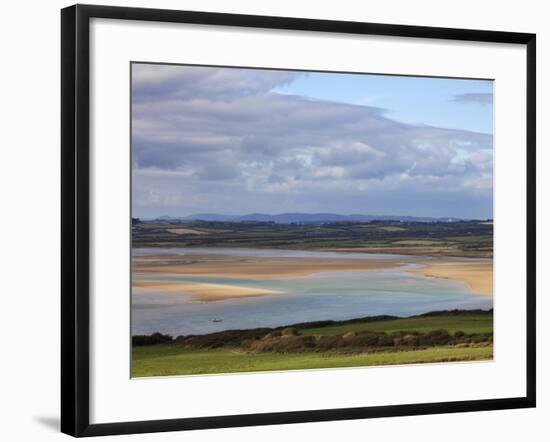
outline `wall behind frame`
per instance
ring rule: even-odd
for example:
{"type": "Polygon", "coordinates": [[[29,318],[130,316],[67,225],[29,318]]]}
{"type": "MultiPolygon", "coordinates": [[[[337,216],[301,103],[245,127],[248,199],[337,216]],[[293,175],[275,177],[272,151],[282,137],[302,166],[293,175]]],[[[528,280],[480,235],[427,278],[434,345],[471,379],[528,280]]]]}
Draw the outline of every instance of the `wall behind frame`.
{"type": "MultiPolygon", "coordinates": [[[[2,273],[3,314],[0,323],[3,362],[0,366],[2,422],[0,432],[8,441],[35,440],[47,441],[68,440],[58,432],[59,418],[59,96],[59,9],[72,3],[60,1],[40,2],[11,2],[3,14],[1,87],[3,125],[0,155],[0,176],[2,251],[0,258],[2,273]]],[[[550,91],[544,82],[550,57],[550,9],[542,2],[528,0],[508,4],[494,0],[478,1],[467,0],[449,3],[433,0],[373,2],[365,3],[343,0],[336,2],[299,2],[288,0],[256,2],[252,0],[200,0],[114,1],[102,0],[97,3],[110,5],[182,9],[315,18],[486,29],[537,33],[538,59],[538,293],[538,405],[537,409],[278,426],[204,431],[183,434],[173,433],[103,438],[102,440],[149,441],[220,441],[269,441],[315,439],[319,441],[332,441],[344,437],[362,437],[392,441],[454,441],[495,439],[501,441],[513,441],[528,437],[534,441],[543,441],[549,432],[545,418],[550,412],[550,387],[542,375],[549,365],[548,345],[544,345],[550,337],[550,327],[541,320],[549,304],[541,295],[550,290],[550,278],[544,274],[544,262],[550,258],[550,236],[541,227],[550,220],[550,202],[542,196],[550,191],[550,177],[542,174],[550,164],[549,154],[540,147],[548,143],[548,132],[542,122],[549,119],[550,91]]]]}

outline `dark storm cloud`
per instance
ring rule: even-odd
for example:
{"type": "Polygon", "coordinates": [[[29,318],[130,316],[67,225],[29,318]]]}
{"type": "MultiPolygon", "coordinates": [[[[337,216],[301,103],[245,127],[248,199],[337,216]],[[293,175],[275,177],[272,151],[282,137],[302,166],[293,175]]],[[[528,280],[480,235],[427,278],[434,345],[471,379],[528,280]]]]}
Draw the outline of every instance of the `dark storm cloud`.
{"type": "Polygon", "coordinates": [[[135,192],[134,203],[145,210],[160,207],[171,208],[181,214],[197,211],[235,212],[332,211],[369,213],[369,207],[357,207],[358,201],[374,201],[381,198],[386,200],[386,213],[401,213],[404,206],[401,202],[403,194],[411,195],[407,205],[414,205],[414,201],[444,201],[447,194],[449,204],[441,203],[442,214],[465,208],[452,206],[451,201],[463,201],[465,197],[456,198],[457,192],[467,193],[473,199],[486,201],[492,190],[492,136],[466,131],[400,123],[384,116],[380,109],[343,103],[315,100],[300,96],[273,93],[272,88],[290,81],[298,74],[288,72],[167,66],[133,65],[133,152],[135,192]]]}

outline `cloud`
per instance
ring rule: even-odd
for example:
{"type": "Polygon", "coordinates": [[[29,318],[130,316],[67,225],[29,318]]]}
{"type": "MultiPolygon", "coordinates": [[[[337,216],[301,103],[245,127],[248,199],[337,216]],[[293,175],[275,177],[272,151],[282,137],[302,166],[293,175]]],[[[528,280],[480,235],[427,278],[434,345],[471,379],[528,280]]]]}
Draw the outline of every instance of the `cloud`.
{"type": "Polygon", "coordinates": [[[488,104],[492,105],[493,101],[493,93],[465,93],[463,94],[459,94],[454,96],[450,101],[461,103],[469,103],[488,104]]]}
{"type": "Polygon", "coordinates": [[[467,131],[401,123],[386,117],[378,108],[310,99],[304,96],[273,93],[273,88],[293,80],[299,74],[295,72],[133,64],[133,142],[134,186],[141,190],[134,195],[134,204],[137,210],[178,215],[207,211],[231,213],[302,211],[372,212],[377,209],[385,213],[406,213],[411,215],[464,216],[466,212],[488,214],[492,209],[492,136],[467,131]],[[472,203],[455,206],[453,202],[470,199],[472,203]],[[155,189],[157,195],[153,199],[147,189],[155,189]],[[486,202],[485,209],[473,200],[486,202]],[[432,201],[434,205],[426,208],[425,201],[432,201]],[[163,192],[171,198],[160,198],[163,192]]]}
{"type": "Polygon", "coordinates": [[[270,183],[278,184],[282,184],[286,182],[286,179],[280,175],[272,174],[267,178],[267,182],[270,183]]]}
{"type": "Polygon", "coordinates": [[[144,102],[164,100],[171,101],[183,99],[187,100],[201,98],[228,100],[267,92],[277,86],[284,85],[301,74],[287,71],[208,68],[196,66],[166,65],[154,64],[132,64],[132,89],[134,102],[144,102]]]}

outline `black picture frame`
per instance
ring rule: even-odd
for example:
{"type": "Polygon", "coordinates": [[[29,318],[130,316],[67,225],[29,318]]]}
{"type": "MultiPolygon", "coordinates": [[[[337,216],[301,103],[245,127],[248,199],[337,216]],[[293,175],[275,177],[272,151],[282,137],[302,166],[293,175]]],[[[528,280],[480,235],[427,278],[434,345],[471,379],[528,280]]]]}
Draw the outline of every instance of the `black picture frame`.
{"type": "Polygon", "coordinates": [[[480,30],[458,29],[249,15],[86,5],[75,5],[61,10],[61,240],[61,431],[75,437],[279,424],[477,411],[535,407],[536,401],[536,223],[536,176],[536,34],[480,30]],[[320,32],[455,40],[525,45],[527,56],[526,71],[527,77],[527,129],[526,134],[527,156],[527,310],[526,395],[522,397],[336,409],[331,409],[142,421],[90,424],[89,398],[90,322],[90,258],[90,176],[89,137],[90,131],[89,110],[90,22],[91,18],[149,21],[320,32]]]}

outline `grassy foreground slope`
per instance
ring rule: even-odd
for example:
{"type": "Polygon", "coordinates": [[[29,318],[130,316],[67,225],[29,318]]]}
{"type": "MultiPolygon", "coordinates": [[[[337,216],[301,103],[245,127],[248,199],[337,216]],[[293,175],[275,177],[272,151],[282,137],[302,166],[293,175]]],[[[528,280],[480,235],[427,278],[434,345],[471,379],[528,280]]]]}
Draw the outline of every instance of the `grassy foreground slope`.
{"type": "Polygon", "coordinates": [[[482,360],[492,359],[493,349],[492,345],[466,348],[443,347],[415,350],[391,352],[351,354],[347,355],[311,352],[295,353],[263,353],[224,349],[218,350],[192,350],[182,349],[172,345],[158,345],[134,348],[132,372],[133,377],[228,373],[260,371],[288,370],[387,365],[419,363],[482,360]]]}
{"type": "Polygon", "coordinates": [[[327,321],[309,324],[300,324],[293,326],[301,338],[311,336],[317,339],[340,337],[350,333],[357,334],[368,332],[379,333],[429,333],[443,328],[450,334],[464,334],[478,337],[469,343],[428,346],[424,345],[391,347],[375,347],[367,349],[359,347],[333,351],[329,350],[309,349],[285,352],[277,351],[256,351],[237,345],[218,348],[191,348],[177,344],[179,338],[169,344],[134,346],[132,356],[132,376],[140,377],[244,372],[345,367],[478,360],[488,360],[493,358],[492,332],[493,328],[493,312],[440,312],[406,318],[367,318],[345,321],[327,321]],[[490,339],[482,337],[490,335],[490,339]]]}

